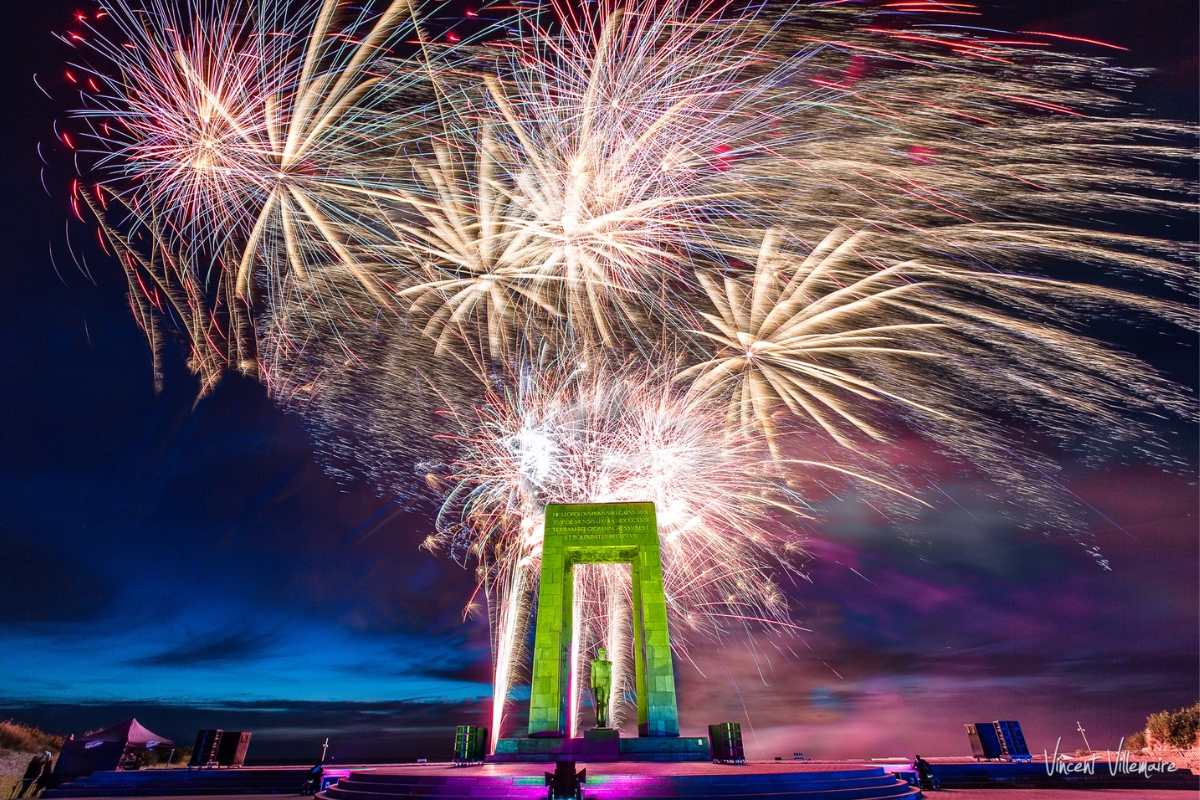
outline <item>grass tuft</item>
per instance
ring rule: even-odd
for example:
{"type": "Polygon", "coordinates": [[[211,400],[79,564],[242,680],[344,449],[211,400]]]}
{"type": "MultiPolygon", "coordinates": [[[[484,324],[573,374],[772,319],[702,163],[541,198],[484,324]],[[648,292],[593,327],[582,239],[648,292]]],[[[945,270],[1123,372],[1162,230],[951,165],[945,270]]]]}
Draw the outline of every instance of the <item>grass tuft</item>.
{"type": "Polygon", "coordinates": [[[0,749],[20,752],[35,753],[49,750],[56,755],[62,747],[63,738],[45,732],[36,727],[16,722],[12,719],[0,722],[0,749]]]}

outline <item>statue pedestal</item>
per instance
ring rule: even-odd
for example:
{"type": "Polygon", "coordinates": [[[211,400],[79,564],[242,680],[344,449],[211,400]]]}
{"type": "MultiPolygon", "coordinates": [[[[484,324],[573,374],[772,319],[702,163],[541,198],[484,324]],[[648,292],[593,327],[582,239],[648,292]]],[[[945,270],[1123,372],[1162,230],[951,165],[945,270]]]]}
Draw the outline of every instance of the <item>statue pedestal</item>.
{"type": "Polygon", "coordinates": [[[600,741],[615,740],[620,738],[620,730],[613,728],[602,728],[598,727],[584,731],[584,739],[592,741],[600,741]]]}
{"type": "Polygon", "coordinates": [[[620,738],[614,737],[605,739],[540,737],[536,738],[503,738],[498,741],[494,753],[486,758],[492,762],[543,762],[566,761],[589,762],[614,762],[620,760],[620,738]]]}
{"type": "Polygon", "coordinates": [[[486,757],[487,762],[552,762],[556,761],[599,762],[634,761],[668,762],[711,761],[708,738],[704,737],[636,737],[620,738],[617,729],[594,729],[585,733],[583,738],[503,738],[498,741],[494,753],[486,757]]]}

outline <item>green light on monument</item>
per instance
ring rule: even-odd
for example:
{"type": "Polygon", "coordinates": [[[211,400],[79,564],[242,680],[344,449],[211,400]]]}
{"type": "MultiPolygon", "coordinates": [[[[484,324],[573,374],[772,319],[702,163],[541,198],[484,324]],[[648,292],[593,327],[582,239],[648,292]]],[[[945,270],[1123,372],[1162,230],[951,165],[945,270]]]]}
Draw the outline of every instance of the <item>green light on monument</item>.
{"type": "Polygon", "coordinates": [[[679,727],[657,525],[653,503],[551,504],[546,510],[532,677],[529,736],[560,737],[569,735],[567,720],[572,626],[573,572],[577,564],[630,563],[632,580],[632,625],[639,736],[678,737],[679,727]]]}

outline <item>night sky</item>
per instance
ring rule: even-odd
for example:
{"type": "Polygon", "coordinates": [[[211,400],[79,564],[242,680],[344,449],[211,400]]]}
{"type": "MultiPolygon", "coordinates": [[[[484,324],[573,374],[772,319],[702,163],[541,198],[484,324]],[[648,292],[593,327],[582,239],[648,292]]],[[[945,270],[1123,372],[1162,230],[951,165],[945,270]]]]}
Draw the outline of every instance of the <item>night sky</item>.
{"type": "MultiPolygon", "coordinates": [[[[199,726],[255,730],[251,758],[315,757],[327,735],[337,761],[448,756],[453,724],[482,723],[490,702],[486,620],[463,620],[462,609],[474,589],[472,572],[417,549],[433,525],[427,516],[390,507],[366,485],[339,486],[322,472],[300,418],[276,409],[257,382],[230,376],[202,402],[177,350],[167,349],[165,391],[154,394],[149,348],[130,314],[121,270],[96,248],[93,230],[69,219],[70,154],[53,147],[52,125],[71,103],[60,76],[69,52],[50,35],[67,27],[73,2],[9,3],[2,32],[3,265],[0,278],[0,718],[15,717],[63,734],[93,729],[134,715],[157,733],[190,741],[199,726]],[[59,101],[38,92],[34,73],[59,101]],[[37,142],[48,161],[43,184],[37,142]]],[[[1066,484],[1090,509],[1087,520],[1113,570],[1104,572],[1075,540],[1061,531],[1019,530],[948,467],[942,487],[950,498],[905,537],[852,500],[834,505],[812,547],[811,582],[788,588],[804,637],[766,636],[698,648],[677,666],[684,732],[723,720],[742,720],[749,756],[969,755],[962,722],[1019,718],[1032,749],[1080,748],[1079,721],[1093,747],[1114,747],[1152,712],[1196,702],[1200,680],[1200,621],[1196,429],[1178,424],[1163,431],[1189,466],[1170,474],[1146,464],[1075,465],[1067,456],[1066,484]]],[[[1197,120],[1197,10],[1194,2],[1088,0],[993,5],[989,21],[1114,41],[1129,48],[1119,63],[1154,68],[1135,98],[1159,116],[1197,120]]],[[[1150,334],[1125,343],[1176,380],[1196,389],[1196,343],[1150,334]]]]}

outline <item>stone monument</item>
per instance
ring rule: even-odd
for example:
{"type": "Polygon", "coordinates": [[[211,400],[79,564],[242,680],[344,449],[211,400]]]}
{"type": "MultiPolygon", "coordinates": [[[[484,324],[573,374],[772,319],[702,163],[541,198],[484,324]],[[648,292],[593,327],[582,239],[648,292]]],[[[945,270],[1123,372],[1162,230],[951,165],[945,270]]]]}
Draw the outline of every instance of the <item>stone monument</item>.
{"type": "MultiPolygon", "coordinates": [[[[604,503],[596,504],[553,504],[546,507],[533,662],[528,738],[500,740],[491,760],[552,760],[569,757],[581,760],[709,760],[707,738],[679,737],[679,724],[657,524],[653,503],[604,503]],[[569,709],[574,569],[577,564],[624,563],[631,564],[633,665],[638,717],[638,738],[602,738],[570,739],[569,709]]],[[[598,705],[607,708],[597,695],[598,705]]]]}

